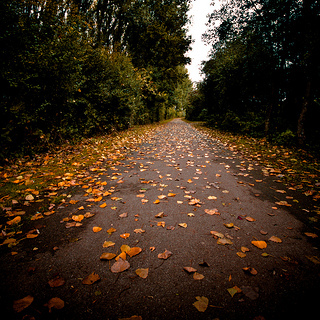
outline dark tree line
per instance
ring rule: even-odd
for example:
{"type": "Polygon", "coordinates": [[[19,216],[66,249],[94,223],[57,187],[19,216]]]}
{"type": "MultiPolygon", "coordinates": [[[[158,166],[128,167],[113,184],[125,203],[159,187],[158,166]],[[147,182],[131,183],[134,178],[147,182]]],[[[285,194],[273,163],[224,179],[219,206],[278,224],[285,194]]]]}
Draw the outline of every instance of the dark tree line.
{"type": "Polygon", "coordinates": [[[188,22],[187,15],[190,0],[16,0],[0,0],[0,106],[1,110],[0,129],[0,159],[42,150],[67,139],[74,139],[116,129],[122,129],[134,124],[150,123],[175,116],[181,109],[185,96],[191,85],[184,65],[189,62],[185,55],[192,40],[186,35],[188,22]]]}
{"type": "Polygon", "coordinates": [[[278,143],[296,143],[301,146],[308,144],[319,146],[320,130],[319,120],[320,116],[320,1],[308,0],[231,0],[222,2],[222,7],[210,15],[207,33],[203,36],[212,47],[210,59],[203,64],[204,79],[192,95],[191,104],[186,111],[189,119],[201,118],[220,128],[268,138],[278,143]]]}

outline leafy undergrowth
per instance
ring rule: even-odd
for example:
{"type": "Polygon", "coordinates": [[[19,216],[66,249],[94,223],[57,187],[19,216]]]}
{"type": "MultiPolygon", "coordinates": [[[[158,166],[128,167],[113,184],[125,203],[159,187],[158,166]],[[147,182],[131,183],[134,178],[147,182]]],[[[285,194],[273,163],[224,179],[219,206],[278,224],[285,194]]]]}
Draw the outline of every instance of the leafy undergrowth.
{"type": "Polygon", "coordinates": [[[54,208],[60,203],[66,201],[65,199],[70,196],[72,189],[87,183],[90,178],[90,173],[101,174],[114,164],[125,157],[127,153],[135,150],[144,139],[148,135],[158,127],[157,123],[152,125],[137,126],[125,131],[83,140],[79,143],[75,145],[65,145],[49,153],[36,155],[33,159],[26,157],[18,160],[6,166],[0,168],[0,220],[0,228],[2,232],[2,237],[19,232],[24,222],[36,219],[43,214],[48,215],[54,213],[54,208]],[[32,204],[33,214],[36,207],[36,214],[31,216],[26,208],[30,207],[32,204]],[[68,194],[64,193],[67,188],[68,194]]]}
{"type": "Polygon", "coordinates": [[[212,137],[224,143],[231,151],[237,151],[246,158],[257,163],[263,167],[263,170],[266,175],[275,175],[292,189],[300,191],[315,202],[314,208],[319,215],[320,213],[320,207],[315,204],[320,198],[320,160],[306,151],[301,149],[288,148],[271,144],[265,139],[258,139],[240,135],[236,135],[210,128],[205,127],[204,123],[193,123],[197,128],[202,130],[212,137]]]}

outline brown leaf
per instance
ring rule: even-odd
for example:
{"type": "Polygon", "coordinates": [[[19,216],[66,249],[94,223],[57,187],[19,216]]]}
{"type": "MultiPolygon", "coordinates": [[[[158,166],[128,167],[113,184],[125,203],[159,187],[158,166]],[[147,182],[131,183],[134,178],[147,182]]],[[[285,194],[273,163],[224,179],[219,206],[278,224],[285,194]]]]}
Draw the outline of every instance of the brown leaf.
{"type": "Polygon", "coordinates": [[[111,268],[111,272],[115,273],[119,273],[124,271],[128,269],[130,267],[130,263],[126,260],[124,260],[120,258],[119,259],[116,263],[115,261],[114,265],[111,268]]]}
{"type": "Polygon", "coordinates": [[[166,249],[165,252],[158,254],[158,258],[161,259],[168,259],[172,254],[172,252],[171,252],[166,249]]]}
{"type": "Polygon", "coordinates": [[[184,267],[183,269],[189,273],[193,273],[197,271],[198,270],[192,267],[184,267]]]}
{"type": "Polygon", "coordinates": [[[149,268],[144,268],[146,269],[142,268],[139,268],[141,269],[138,269],[135,271],[138,276],[144,279],[146,279],[148,275],[149,268]]]}
{"type": "Polygon", "coordinates": [[[125,212],[125,213],[120,214],[119,217],[122,218],[126,218],[128,215],[129,214],[125,212]]]}
{"type": "Polygon", "coordinates": [[[63,308],[65,304],[64,301],[57,297],[53,297],[55,298],[50,299],[47,304],[45,304],[49,309],[49,313],[51,313],[52,308],[58,309],[62,309],[63,308]]]}
{"type": "Polygon", "coordinates": [[[251,217],[246,217],[245,219],[250,222],[253,222],[257,220],[251,217]]]}
{"type": "Polygon", "coordinates": [[[243,252],[237,252],[237,255],[242,258],[246,257],[246,254],[243,252]]]}
{"type": "Polygon", "coordinates": [[[205,276],[197,272],[196,271],[193,275],[193,279],[196,280],[202,280],[204,277],[205,276]]]}
{"type": "Polygon", "coordinates": [[[243,268],[242,268],[244,272],[249,273],[252,275],[257,275],[258,272],[256,271],[257,270],[251,267],[245,267],[243,268]]]}
{"type": "Polygon", "coordinates": [[[106,241],[103,243],[103,247],[106,248],[111,247],[109,246],[113,246],[116,244],[114,242],[110,241],[106,241]]]}
{"type": "Polygon", "coordinates": [[[19,313],[20,312],[27,308],[33,302],[34,298],[30,295],[27,296],[21,299],[14,301],[13,305],[13,309],[17,312],[19,313]]]}
{"type": "Polygon", "coordinates": [[[313,233],[305,232],[304,234],[309,237],[313,238],[317,238],[319,236],[317,234],[313,233]]]}
{"type": "Polygon", "coordinates": [[[65,284],[65,280],[59,276],[55,277],[54,279],[52,279],[48,282],[49,286],[53,288],[53,287],[57,287],[61,286],[65,284]]]}
{"type": "Polygon", "coordinates": [[[279,237],[273,236],[269,238],[269,241],[272,241],[277,243],[281,243],[282,241],[279,237]]]}
{"type": "Polygon", "coordinates": [[[90,285],[98,281],[99,279],[100,281],[100,276],[94,272],[93,272],[89,275],[84,279],[83,278],[82,284],[89,285],[90,285]]]}

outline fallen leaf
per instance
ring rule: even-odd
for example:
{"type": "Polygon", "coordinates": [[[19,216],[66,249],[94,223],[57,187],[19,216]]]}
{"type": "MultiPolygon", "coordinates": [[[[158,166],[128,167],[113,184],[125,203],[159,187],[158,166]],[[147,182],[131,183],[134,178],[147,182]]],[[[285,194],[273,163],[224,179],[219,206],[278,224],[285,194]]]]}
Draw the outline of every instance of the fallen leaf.
{"type": "Polygon", "coordinates": [[[183,269],[189,273],[193,273],[197,271],[198,270],[192,267],[184,267],[183,269]]]}
{"type": "Polygon", "coordinates": [[[145,232],[145,230],[141,229],[134,229],[135,234],[136,233],[140,233],[140,234],[145,232]]]}
{"type": "Polygon", "coordinates": [[[168,259],[172,254],[172,252],[171,252],[166,249],[163,253],[158,254],[158,258],[161,259],[168,259]]]}
{"type": "Polygon", "coordinates": [[[158,221],[157,226],[165,227],[165,222],[163,221],[159,222],[158,221]]]}
{"type": "Polygon", "coordinates": [[[317,256],[306,256],[309,260],[315,264],[320,264],[320,258],[317,256]]]}
{"type": "Polygon", "coordinates": [[[112,253],[102,253],[101,257],[100,255],[100,260],[112,260],[115,256],[116,258],[116,254],[112,253]]]}
{"type": "Polygon", "coordinates": [[[13,305],[13,309],[17,312],[19,313],[20,312],[27,308],[33,301],[34,299],[35,298],[30,295],[27,296],[21,299],[17,300],[14,301],[13,305]]]}
{"type": "Polygon", "coordinates": [[[154,251],[156,248],[153,246],[149,248],[151,251],[154,251]]]}
{"type": "Polygon", "coordinates": [[[118,216],[121,218],[126,218],[128,215],[128,213],[123,213],[118,216]]]}
{"type": "Polygon", "coordinates": [[[130,235],[130,233],[123,233],[125,234],[121,234],[120,237],[124,239],[127,239],[130,235]]]}
{"type": "Polygon", "coordinates": [[[251,267],[245,267],[243,268],[242,268],[244,272],[249,273],[252,275],[257,275],[258,272],[256,271],[257,270],[251,267]]]}
{"type": "Polygon", "coordinates": [[[229,239],[224,238],[220,238],[217,240],[217,244],[225,245],[229,245],[233,244],[231,240],[229,239]]]}
{"type": "Polygon", "coordinates": [[[279,237],[273,236],[269,238],[269,241],[272,241],[277,243],[281,243],[282,241],[279,237]]]}
{"type": "Polygon", "coordinates": [[[120,258],[119,259],[116,263],[115,261],[114,265],[111,268],[111,272],[115,273],[119,273],[124,271],[128,269],[130,267],[130,263],[126,260],[124,260],[120,258]]]}
{"type": "Polygon", "coordinates": [[[196,280],[202,280],[204,277],[205,276],[197,272],[196,271],[193,275],[193,279],[196,280]]]}
{"type": "Polygon", "coordinates": [[[168,197],[175,197],[177,195],[174,193],[168,193],[168,197]]]}
{"type": "Polygon", "coordinates": [[[208,298],[207,298],[203,296],[198,296],[196,297],[197,301],[192,304],[197,308],[197,309],[199,312],[203,312],[206,311],[206,310],[208,306],[209,301],[208,298]]]}
{"type": "Polygon", "coordinates": [[[317,238],[319,236],[317,234],[313,233],[305,232],[304,234],[309,237],[313,238],[317,238]]]}
{"type": "Polygon", "coordinates": [[[257,247],[261,249],[263,249],[267,247],[267,243],[264,241],[251,241],[252,244],[257,247]]]}
{"type": "Polygon", "coordinates": [[[34,200],[34,196],[30,194],[28,194],[25,198],[25,200],[30,201],[34,200]]]}
{"type": "Polygon", "coordinates": [[[7,224],[11,226],[11,225],[18,224],[20,221],[21,223],[21,217],[19,216],[15,217],[14,219],[7,221],[7,224]]]}
{"type": "Polygon", "coordinates": [[[47,304],[45,304],[49,309],[49,313],[51,313],[52,308],[57,309],[59,310],[63,308],[65,304],[64,301],[59,298],[55,297],[51,299],[50,299],[47,304]]]}
{"type": "Polygon", "coordinates": [[[218,198],[214,196],[208,196],[208,199],[211,200],[216,200],[218,198]]]}
{"type": "Polygon", "coordinates": [[[49,286],[53,288],[55,287],[59,287],[65,284],[65,280],[62,277],[58,276],[48,281],[49,286]]]}
{"type": "Polygon", "coordinates": [[[253,222],[257,220],[251,217],[246,217],[245,219],[250,222],[253,222]]]}
{"type": "Polygon", "coordinates": [[[219,209],[214,208],[216,209],[207,209],[203,210],[206,211],[204,212],[210,215],[220,215],[219,211],[217,210],[219,209]]]}
{"type": "Polygon", "coordinates": [[[144,279],[145,279],[149,276],[148,275],[149,268],[141,268],[139,269],[138,269],[135,271],[138,276],[144,279]]]}
{"type": "Polygon", "coordinates": [[[232,298],[236,293],[240,293],[241,291],[241,289],[236,286],[235,286],[231,288],[228,288],[227,290],[231,296],[232,298]]]}
{"type": "Polygon", "coordinates": [[[105,203],[102,204],[98,207],[103,208],[104,208],[108,205],[105,203]]]}
{"type": "Polygon", "coordinates": [[[121,257],[121,259],[126,260],[126,252],[121,252],[115,259],[117,262],[121,257]]]}
{"type": "Polygon", "coordinates": [[[115,232],[116,232],[116,229],[112,227],[108,229],[107,232],[109,235],[110,235],[115,232]]]}
{"type": "Polygon", "coordinates": [[[95,232],[96,233],[101,231],[103,229],[100,227],[93,227],[93,232],[95,232]]]}
{"type": "Polygon", "coordinates": [[[224,235],[222,233],[215,231],[210,231],[210,235],[211,233],[215,239],[220,238],[224,238],[224,235]]]}
{"type": "Polygon", "coordinates": [[[187,224],[185,223],[179,223],[179,226],[185,228],[187,228],[187,224]]]}
{"type": "Polygon", "coordinates": [[[160,195],[159,194],[158,199],[162,200],[167,198],[166,195],[160,195]]]}
{"type": "Polygon", "coordinates": [[[106,241],[103,243],[103,247],[106,248],[111,247],[109,246],[113,246],[116,244],[114,242],[110,241],[106,241]]]}
{"type": "Polygon", "coordinates": [[[155,218],[161,218],[165,215],[163,214],[165,213],[161,212],[157,214],[156,213],[155,218]]]}
{"type": "Polygon", "coordinates": [[[73,221],[80,222],[84,219],[84,215],[73,215],[72,218],[73,221]]]}
{"type": "Polygon", "coordinates": [[[90,285],[98,281],[99,279],[100,281],[100,276],[94,272],[93,272],[89,275],[84,279],[83,278],[82,284],[89,285],[90,285]]]}
{"type": "Polygon", "coordinates": [[[242,258],[246,257],[246,254],[242,252],[237,252],[237,255],[242,258]]]}
{"type": "Polygon", "coordinates": [[[249,248],[242,246],[241,249],[241,251],[245,253],[246,252],[250,251],[249,248]]]}
{"type": "Polygon", "coordinates": [[[225,227],[229,228],[233,228],[234,226],[234,224],[232,223],[227,223],[229,224],[224,224],[225,227]]]}
{"type": "Polygon", "coordinates": [[[125,244],[120,247],[121,252],[126,252],[126,253],[131,250],[131,247],[128,245],[125,244]]]}
{"type": "Polygon", "coordinates": [[[132,257],[140,253],[141,251],[142,253],[142,249],[139,247],[132,247],[128,252],[127,250],[127,254],[131,257],[132,257]]]}

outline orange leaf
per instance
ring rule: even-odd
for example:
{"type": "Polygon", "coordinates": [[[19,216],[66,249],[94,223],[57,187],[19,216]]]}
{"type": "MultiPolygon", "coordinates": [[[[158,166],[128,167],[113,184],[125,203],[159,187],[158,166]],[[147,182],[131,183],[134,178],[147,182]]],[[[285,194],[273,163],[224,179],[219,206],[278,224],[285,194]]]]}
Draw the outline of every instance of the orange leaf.
{"type": "Polygon", "coordinates": [[[116,254],[110,253],[104,253],[100,256],[100,260],[110,260],[114,258],[115,256],[116,258],[116,254]]]}
{"type": "Polygon", "coordinates": [[[104,208],[108,205],[105,203],[102,204],[98,207],[103,208],[104,208]]]}
{"type": "Polygon", "coordinates": [[[108,234],[112,234],[112,233],[116,232],[116,229],[112,227],[108,229],[107,232],[108,234]]]}
{"type": "Polygon", "coordinates": [[[165,252],[158,254],[158,258],[161,259],[165,259],[165,260],[169,258],[172,254],[172,252],[171,252],[166,249],[165,252]]]}
{"type": "Polygon", "coordinates": [[[49,309],[49,313],[51,313],[52,308],[58,309],[58,310],[63,308],[65,304],[64,301],[57,297],[53,297],[55,298],[50,299],[47,304],[45,304],[49,309]]]}
{"type": "Polygon", "coordinates": [[[126,239],[130,236],[130,233],[123,233],[125,234],[121,234],[120,237],[126,239]]]}
{"type": "Polygon", "coordinates": [[[92,273],[84,279],[83,278],[82,284],[89,285],[90,285],[98,281],[99,279],[100,281],[100,276],[94,272],[92,273]]]}
{"type": "Polygon", "coordinates": [[[102,230],[102,228],[100,227],[93,227],[93,232],[97,233],[98,232],[102,230]]]}
{"type": "Polygon", "coordinates": [[[252,241],[251,243],[255,246],[261,249],[263,249],[267,247],[267,243],[264,241],[252,241]]]}
{"type": "Polygon", "coordinates": [[[140,253],[141,251],[142,253],[142,249],[139,247],[132,247],[134,248],[130,248],[129,252],[128,250],[127,253],[130,257],[132,257],[140,253]]]}

